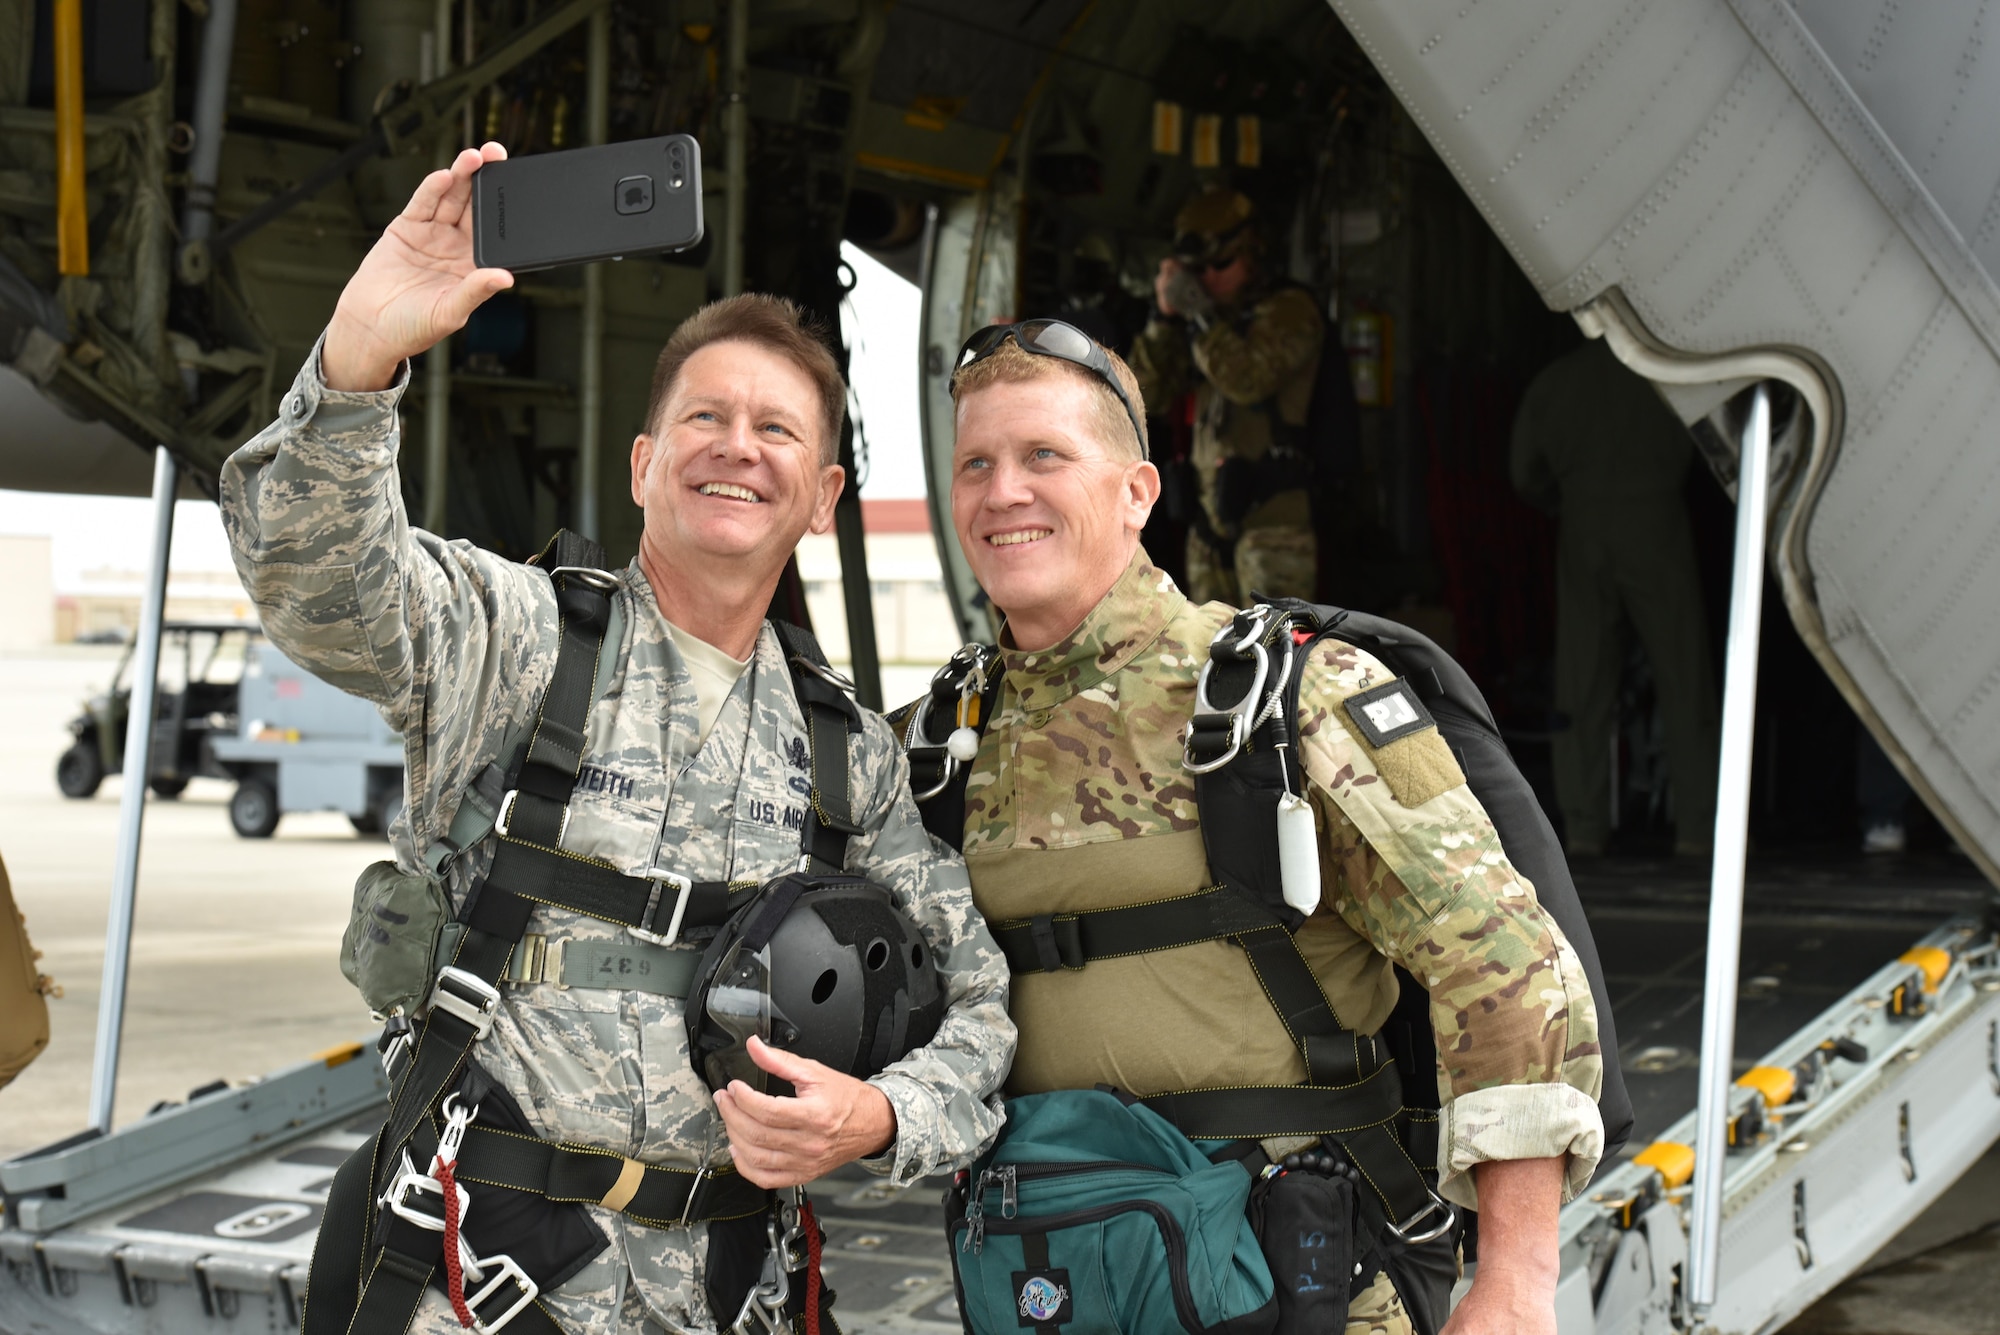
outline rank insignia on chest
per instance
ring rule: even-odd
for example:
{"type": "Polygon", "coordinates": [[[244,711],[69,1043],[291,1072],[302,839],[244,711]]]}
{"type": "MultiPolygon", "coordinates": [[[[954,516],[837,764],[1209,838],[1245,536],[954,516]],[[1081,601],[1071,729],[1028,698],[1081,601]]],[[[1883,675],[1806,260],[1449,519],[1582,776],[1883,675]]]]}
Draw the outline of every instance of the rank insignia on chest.
{"type": "Polygon", "coordinates": [[[1352,720],[1372,747],[1382,748],[1399,739],[1435,726],[1433,717],[1404,679],[1397,679],[1346,699],[1345,706],[1352,720]]]}

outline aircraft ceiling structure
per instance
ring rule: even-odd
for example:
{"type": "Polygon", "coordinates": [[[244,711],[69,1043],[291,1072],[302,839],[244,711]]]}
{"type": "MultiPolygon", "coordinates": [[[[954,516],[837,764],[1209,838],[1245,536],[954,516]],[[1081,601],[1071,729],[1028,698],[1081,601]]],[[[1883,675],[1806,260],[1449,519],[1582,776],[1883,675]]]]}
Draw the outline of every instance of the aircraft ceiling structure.
{"type": "Polygon", "coordinates": [[[1932,807],[1992,879],[2000,880],[2000,601],[2000,453],[1993,436],[2000,375],[2000,173],[2000,48],[1990,41],[1988,8],[1971,0],[1796,6],[1777,0],[1631,0],[1613,5],[1537,0],[1470,6],[1444,0],[1330,0],[1338,13],[1551,308],[1571,312],[1665,390],[1688,420],[1733,410],[1724,400],[1750,379],[1781,379],[1804,403],[1792,449],[1774,455],[1772,562],[1793,620],[1821,663],[1932,807]]]}

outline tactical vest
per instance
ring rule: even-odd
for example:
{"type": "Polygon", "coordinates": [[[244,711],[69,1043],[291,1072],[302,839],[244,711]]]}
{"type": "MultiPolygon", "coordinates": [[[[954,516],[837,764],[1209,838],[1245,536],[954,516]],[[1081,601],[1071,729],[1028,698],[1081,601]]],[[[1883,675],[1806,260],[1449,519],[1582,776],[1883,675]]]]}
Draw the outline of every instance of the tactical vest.
{"type": "MultiPolygon", "coordinates": [[[[331,1186],[312,1264],[302,1335],[406,1330],[435,1274],[459,1272],[477,1328],[560,1335],[561,1329],[535,1297],[572,1277],[608,1242],[579,1206],[592,1202],[654,1228],[709,1223],[708,1296],[720,1322],[753,1297],[764,1300],[774,1330],[832,1300],[816,1281],[791,1287],[785,1276],[803,1271],[816,1226],[800,1200],[784,1205],[728,1168],[689,1170],[650,1165],[599,1148],[540,1139],[510,1098],[471,1059],[499,1012],[501,981],[539,975],[546,966],[526,930],[536,905],[549,905],[622,926],[645,950],[709,938],[756,896],[757,883],[696,882],[664,865],[638,877],[560,847],[585,752],[589,710],[605,676],[600,661],[617,585],[597,544],[564,531],[529,564],[549,572],[560,617],[560,648],[532,730],[504,769],[490,764],[466,797],[444,845],[426,855],[433,863],[491,838],[495,855],[441,940],[442,964],[414,1016],[391,1016],[378,1045],[393,1086],[383,1127],[341,1166],[331,1186]],[[445,1224],[458,1214],[427,1170],[442,1145],[455,1153],[453,1177],[479,1185],[480,1217],[509,1250],[483,1257],[469,1243],[448,1255],[445,1224]],[[490,1112],[468,1125],[463,1111],[474,1104],[490,1112]]],[[[811,788],[799,869],[830,876],[842,871],[853,822],[847,745],[862,726],[859,711],[808,632],[774,620],[809,736],[811,788]]],[[[681,969],[680,989],[692,983],[696,952],[660,950],[660,966],[681,969]]]]}
{"type": "MultiPolygon", "coordinates": [[[[1214,636],[1184,737],[1184,765],[1193,782],[1212,888],[1152,903],[988,924],[1016,973],[1088,968],[1092,961],[1226,938],[1241,947],[1305,1063],[1305,1084],[1200,1089],[1142,1098],[1194,1140],[1317,1138],[1337,1143],[1372,1185],[1387,1226],[1409,1242],[1431,1234],[1440,1207],[1419,1170],[1436,1162],[1435,1044],[1423,988],[1400,967],[1401,999],[1376,1042],[1342,1028],[1292,937],[1307,916],[1286,902],[1281,862],[1280,802],[1303,792],[1295,757],[1300,678],[1315,644],[1330,637],[1375,654],[1410,690],[1401,697],[1439,728],[1492,821],[1510,860],[1529,880],[1581,960],[1596,998],[1604,1067],[1600,1104],[1610,1161],[1630,1134],[1634,1113],[1621,1079],[1602,968],[1559,843],[1503,741],[1481,694],[1455,661],[1418,632],[1380,618],[1296,600],[1268,600],[1238,614],[1214,636]]],[[[928,694],[890,717],[909,754],[913,792],[928,830],[956,848],[964,838],[965,785],[977,740],[999,701],[1002,668],[995,648],[969,644],[939,671],[928,694]]]]}

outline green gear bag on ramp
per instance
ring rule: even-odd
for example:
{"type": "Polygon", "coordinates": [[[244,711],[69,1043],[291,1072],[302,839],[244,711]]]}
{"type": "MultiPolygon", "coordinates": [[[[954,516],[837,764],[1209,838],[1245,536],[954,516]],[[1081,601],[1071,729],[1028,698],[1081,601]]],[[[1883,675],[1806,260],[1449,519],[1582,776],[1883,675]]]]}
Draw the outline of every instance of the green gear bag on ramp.
{"type": "Polygon", "coordinates": [[[24,917],[16,908],[4,863],[0,861],[0,1087],[5,1087],[45,1049],[51,1036],[46,998],[60,995],[60,989],[35,967],[40,955],[29,942],[24,917]]]}
{"type": "Polygon", "coordinates": [[[1017,1335],[1023,1328],[1074,1335],[1110,1335],[1129,1331],[1267,1335],[1279,1317],[1271,1274],[1245,1212],[1253,1179],[1238,1161],[1212,1162],[1166,1120],[1144,1107],[1098,1090],[1064,1090],[1010,1099],[1002,1139],[986,1157],[956,1179],[946,1206],[961,1313],[974,1335],[1017,1335]]]}

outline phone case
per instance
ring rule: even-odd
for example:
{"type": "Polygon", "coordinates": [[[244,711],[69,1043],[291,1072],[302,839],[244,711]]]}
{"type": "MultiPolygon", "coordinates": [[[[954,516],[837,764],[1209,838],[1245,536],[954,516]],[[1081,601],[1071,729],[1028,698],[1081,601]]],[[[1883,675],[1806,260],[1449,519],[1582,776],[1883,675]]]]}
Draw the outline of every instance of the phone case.
{"type": "Polygon", "coordinates": [[[699,145],[690,135],[677,135],[536,155],[487,164],[474,176],[473,209],[476,264],[517,272],[688,248],[704,235],[699,145]]]}

